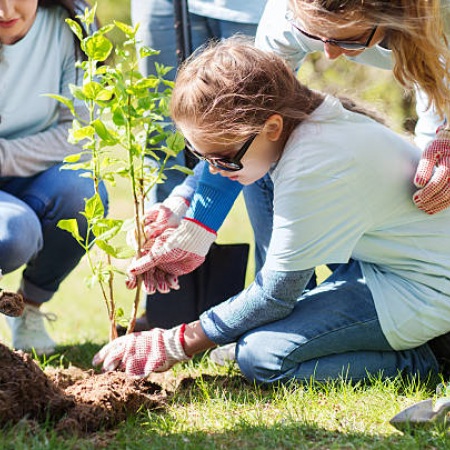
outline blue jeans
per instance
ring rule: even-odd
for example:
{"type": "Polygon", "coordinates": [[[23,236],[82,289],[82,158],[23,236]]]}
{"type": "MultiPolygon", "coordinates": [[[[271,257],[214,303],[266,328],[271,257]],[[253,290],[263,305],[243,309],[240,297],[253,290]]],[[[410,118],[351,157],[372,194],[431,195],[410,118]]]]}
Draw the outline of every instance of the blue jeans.
{"type": "Polygon", "coordinates": [[[290,315],[282,319],[253,329],[242,336],[237,343],[236,356],[238,364],[246,378],[262,383],[268,383],[293,379],[307,380],[312,377],[318,381],[343,378],[355,381],[367,379],[369,374],[375,375],[381,373],[383,378],[390,378],[399,375],[419,375],[424,378],[430,373],[438,373],[438,367],[436,359],[427,343],[415,349],[400,351],[394,351],[385,338],[380,326],[371,293],[366,284],[357,261],[350,261],[350,263],[340,265],[327,280],[318,287],[308,292],[301,297],[290,315]]]}
{"type": "MultiPolygon", "coordinates": [[[[20,288],[25,297],[37,303],[47,302],[58,289],[60,284],[76,266],[85,252],[71,234],[57,227],[58,220],[76,218],[81,236],[86,234],[86,220],[78,213],[84,210],[85,203],[84,199],[92,197],[94,192],[92,179],[80,177],[80,171],[60,170],[61,163],[35,176],[25,178],[13,177],[0,179],[0,267],[5,275],[25,265],[20,288]]],[[[101,183],[100,194],[104,205],[107,205],[107,191],[101,183]]]]}
{"type": "MultiPolygon", "coordinates": [[[[177,45],[174,25],[175,24],[173,0],[131,0],[131,16],[133,24],[140,24],[137,38],[145,45],[160,51],[158,55],[141,60],[139,69],[146,76],[156,73],[155,68],[155,62],[168,67],[173,67],[173,70],[166,75],[167,79],[173,80],[178,61],[177,54],[177,45]]],[[[190,14],[189,16],[193,50],[211,39],[217,39],[226,38],[238,32],[252,36],[256,33],[257,24],[246,24],[221,20],[190,14]]],[[[154,201],[161,202],[169,195],[172,189],[184,180],[184,175],[176,170],[169,170],[165,172],[167,179],[164,183],[157,186],[157,192],[153,193],[154,201]]],[[[175,164],[185,165],[185,159],[182,151],[175,158],[171,159],[168,167],[175,164]]]]}

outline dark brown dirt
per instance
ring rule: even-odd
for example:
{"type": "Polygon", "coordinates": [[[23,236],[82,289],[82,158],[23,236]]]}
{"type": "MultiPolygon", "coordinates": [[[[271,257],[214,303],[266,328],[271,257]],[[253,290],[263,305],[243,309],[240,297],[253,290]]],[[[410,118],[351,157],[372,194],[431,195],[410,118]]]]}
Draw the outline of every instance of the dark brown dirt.
{"type": "Polygon", "coordinates": [[[75,368],[52,370],[47,373],[42,371],[29,355],[22,352],[15,352],[0,343],[0,426],[17,423],[24,420],[41,423],[48,419],[52,421],[58,431],[73,434],[80,434],[97,431],[101,429],[111,429],[126,419],[128,415],[138,412],[141,408],[154,410],[164,408],[168,396],[160,385],[145,379],[134,380],[119,372],[100,374],[75,368]]]}
{"type": "Polygon", "coordinates": [[[0,312],[8,316],[15,317],[21,316],[23,312],[24,308],[24,302],[23,298],[20,294],[7,291],[0,289],[0,312]]]}

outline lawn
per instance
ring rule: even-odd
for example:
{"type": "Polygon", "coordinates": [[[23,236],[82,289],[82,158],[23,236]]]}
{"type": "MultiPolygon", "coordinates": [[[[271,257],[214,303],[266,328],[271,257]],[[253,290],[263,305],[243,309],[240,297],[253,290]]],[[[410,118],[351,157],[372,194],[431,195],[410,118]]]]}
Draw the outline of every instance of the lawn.
{"type": "MultiPolygon", "coordinates": [[[[57,434],[51,424],[35,428],[26,422],[2,429],[0,449],[144,449],[341,449],[450,449],[450,440],[446,432],[437,427],[418,431],[414,434],[401,434],[389,424],[390,418],[407,406],[434,395],[435,384],[421,380],[393,380],[383,382],[375,378],[366,384],[354,384],[347,380],[321,384],[312,382],[262,387],[246,383],[235,365],[220,367],[211,362],[206,353],[187,363],[174,367],[166,376],[168,396],[167,405],[159,411],[142,410],[112,431],[101,430],[91,435],[78,437],[57,434]],[[173,380],[185,380],[176,385],[173,380]]],[[[59,344],[56,355],[38,360],[42,367],[66,367],[75,366],[89,370],[91,357],[107,340],[108,326],[106,310],[97,287],[88,288],[85,281],[89,273],[86,261],[82,261],[44,310],[56,313],[58,320],[48,325],[49,331],[59,344]]],[[[397,129],[402,127],[409,113],[401,92],[392,82],[389,74],[383,73],[371,90],[361,89],[364,99],[392,113],[392,119],[397,129]]],[[[253,245],[251,230],[243,201],[240,196],[219,234],[218,242],[248,242],[253,245]]],[[[113,18],[129,22],[129,1],[98,0],[99,16],[105,24],[113,18]]],[[[110,190],[112,208],[111,217],[128,217],[132,208],[129,194],[120,183],[116,188],[110,190]]],[[[336,69],[327,69],[323,79],[333,89],[339,90],[336,74],[344,75],[352,71],[346,63],[336,69]]],[[[119,279],[117,301],[128,313],[133,296],[119,279]]],[[[300,76],[316,85],[315,71],[325,62],[313,59],[300,76]]],[[[13,290],[17,287],[20,271],[3,278],[2,286],[13,290]]],[[[0,339],[9,345],[11,335],[3,318],[0,322],[0,339]]],[[[374,75],[365,68],[351,74],[356,81],[374,75]]],[[[248,268],[247,283],[252,281],[253,261],[251,257],[248,268]]],[[[327,273],[325,268],[319,268],[319,276],[322,280],[327,273]]]]}

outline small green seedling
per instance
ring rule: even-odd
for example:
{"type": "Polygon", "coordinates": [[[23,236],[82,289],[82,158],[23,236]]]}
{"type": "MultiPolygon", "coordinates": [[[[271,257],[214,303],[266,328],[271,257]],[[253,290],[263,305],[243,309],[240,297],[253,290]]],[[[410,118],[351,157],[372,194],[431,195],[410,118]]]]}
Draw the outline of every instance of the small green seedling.
{"type": "MultiPolygon", "coordinates": [[[[184,149],[184,140],[180,134],[172,131],[168,117],[168,103],[174,83],[164,78],[171,68],[162,66],[155,62],[156,74],[145,77],[138,70],[139,59],[154,56],[160,52],[144,46],[136,53],[138,26],[133,27],[118,21],[97,28],[95,19],[96,4],[77,17],[83,25],[71,19],[65,20],[78,39],[85,58],[75,64],[84,73],[82,86],[70,85],[72,99],[57,95],[50,95],[70,109],[74,118],[69,135],[69,142],[82,145],[82,151],[66,158],[64,168],[74,170],[84,169],[84,176],[91,177],[94,188],[94,195],[85,201],[85,209],[81,213],[87,221],[88,229],[86,237],[80,234],[76,219],[61,220],[57,226],[71,233],[85,251],[92,274],[89,284],[99,284],[106,305],[110,322],[110,339],[117,337],[116,318],[123,316],[123,311],[116,310],[114,291],[114,277],[118,274],[124,283],[126,274],[113,261],[133,257],[137,251],[126,244],[124,237],[129,230],[135,229],[138,250],[144,242],[142,223],[145,196],[157,184],[164,182],[167,161],[184,149]],[[125,220],[106,217],[106,209],[99,194],[99,187],[101,180],[114,186],[118,177],[126,179],[130,201],[134,206],[134,217],[125,220]],[[106,36],[114,29],[118,29],[124,36],[123,43],[115,44],[106,36]],[[83,115],[77,105],[82,105],[83,115]]],[[[141,280],[138,281],[127,332],[134,329],[141,291],[141,280]]],[[[166,170],[179,170],[190,174],[186,167],[175,165],[166,170]]]]}

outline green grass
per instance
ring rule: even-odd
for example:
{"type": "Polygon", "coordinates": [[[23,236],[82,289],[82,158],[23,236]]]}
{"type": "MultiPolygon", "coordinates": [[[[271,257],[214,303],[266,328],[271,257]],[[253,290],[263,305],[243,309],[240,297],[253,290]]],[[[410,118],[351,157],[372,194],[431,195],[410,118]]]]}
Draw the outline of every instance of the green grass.
{"type": "Polygon", "coordinates": [[[450,440],[447,434],[438,428],[404,435],[396,431],[389,425],[388,420],[401,409],[430,395],[425,384],[397,380],[385,383],[375,379],[371,385],[366,386],[340,382],[321,384],[294,384],[264,388],[246,383],[234,367],[218,368],[204,358],[174,369],[177,374],[193,377],[193,381],[179,387],[163,411],[142,411],[119,426],[115,433],[100,431],[92,435],[78,438],[57,436],[51,426],[33,431],[28,424],[20,424],[3,430],[0,449],[100,449],[102,443],[109,449],[230,449],[399,449],[449,449],[450,440]]]}

